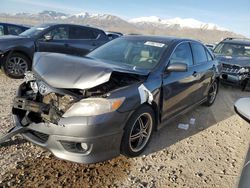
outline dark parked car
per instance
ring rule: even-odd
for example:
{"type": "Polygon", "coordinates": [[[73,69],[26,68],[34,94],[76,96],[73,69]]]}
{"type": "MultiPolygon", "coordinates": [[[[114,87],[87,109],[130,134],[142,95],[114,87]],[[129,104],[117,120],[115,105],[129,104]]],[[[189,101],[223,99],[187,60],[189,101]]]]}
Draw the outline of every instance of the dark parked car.
{"type": "Polygon", "coordinates": [[[27,26],[13,24],[7,23],[1,23],[0,21],[0,36],[7,35],[18,35],[28,29],[30,28],[27,26]]]}
{"type": "Polygon", "coordinates": [[[148,144],[153,131],[158,129],[179,115],[194,107],[203,103],[208,106],[214,103],[218,91],[219,77],[219,72],[217,64],[209,50],[201,43],[193,40],[163,37],[141,36],[126,36],[114,40],[102,46],[91,52],[84,58],[80,57],[54,53],[36,53],[34,58],[33,71],[26,74],[26,82],[20,85],[18,92],[18,96],[14,99],[13,114],[16,126],[9,134],[4,137],[5,140],[16,133],[21,133],[28,140],[51,151],[57,158],[83,163],[92,163],[110,159],[121,154],[131,157],[140,155],[148,144]]]}
{"type": "Polygon", "coordinates": [[[81,56],[85,55],[90,51],[105,43],[109,41],[107,36],[104,31],[94,28],[85,26],[66,24],[44,24],[25,31],[18,36],[4,36],[0,37],[0,61],[2,61],[2,69],[7,76],[14,78],[22,78],[27,70],[31,70],[33,56],[34,52],[38,51],[43,52],[53,52],[69,54],[77,55],[81,56]]]}
{"type": "Polygon", "coordinates": [[[214,44],[205,44],[205,45],[209,50],[213,51],[213,50],[215,46],[214,44]]]}
{"type": "Polygon", "coordinates": [[[214,50],[214,54],[215,54],[218,60],[222,65],[223,70],[222,71],[221,79],[222,83],[237,85],[245,89],[250,84],[248,81],[250,76],[250,39],[242,39],[228,38],[226,39],[225,39],[216,46],[214,50]]]}
{"type": "Polygon", "coordinates": [[[123,36],[123,34],[119,32],[107,31],[106,34],[109,38],[111,40],[115,39],[119,37],[123,36]]]}

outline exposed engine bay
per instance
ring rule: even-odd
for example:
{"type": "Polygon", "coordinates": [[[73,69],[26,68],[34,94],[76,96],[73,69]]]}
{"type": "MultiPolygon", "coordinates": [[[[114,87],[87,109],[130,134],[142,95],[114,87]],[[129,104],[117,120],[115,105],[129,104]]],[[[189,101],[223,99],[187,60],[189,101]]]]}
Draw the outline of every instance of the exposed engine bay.
{"type": "Polygon", "coordinates": [[[65,112],[74,104],[79,101],[83,99],[90,98],[107,98],[110,94],[114,90],[125,87],[134,83],[140,82],[146,78],[146,76],[144,76],[133,74],[114,72],[112,73],[109,81],[95,87],[88,89],[80,90],[82,89],[61,89],[53,88],[43,81],[36,77],[33,73],[30,72],[26,74],[26,81],[20,87],[20,91],[19,96],[14,99],[13,114],[17,115],[21,120],[22,125],[25,126],[29,125],[32,122],[36,123],[45,122],[56,124],[58,124],[58,122],[65,112]]]}

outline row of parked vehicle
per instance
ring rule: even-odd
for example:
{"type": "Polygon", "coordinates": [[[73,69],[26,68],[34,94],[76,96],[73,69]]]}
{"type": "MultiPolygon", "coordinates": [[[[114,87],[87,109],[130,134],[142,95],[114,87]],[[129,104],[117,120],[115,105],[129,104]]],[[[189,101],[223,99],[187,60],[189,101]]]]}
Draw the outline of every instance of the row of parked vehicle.
{"type": "Polygon", "coordinates": [[[6,32],[7,36],[0,37],[0,54],[1,58],[0,61],[3,72],[8,76],[12,78],[23,78],[25,72],[31,69],[33,56],[35,52],[53,52],[69,54],[81,56],[85,55],[89,52],[98,47],[109,41],[122,35],[121,33],[113,32],[105,32],[99,29],[86,26],[75,25],[69,24],[44,24],[28,29],[27,27],[0,23],[0,28],[3,27],[6,32]]]}
{"type": "MultiPolygon", "coordinates": [[[[119,37],[111,41],[102,30],[89,27],[64,24],[45,24],[28,30],[18,36],[6,36],[1,43],[4,72],[8,75],[14,77],[20,77],[31,67],[31,61],[33,56],[33,62],[32,72],[25,73],[25,81],[19,88],[13,103],[13,117],[15,121],[15,128],[11,129],[7,135],[0,139],[0,143],[19,132],[28,140],[51,151],[57,158],[83,163],[93,163],[109,159],[121,154],[131,157],[140,155],[146,147],[154,130],[158,130],[178,116],[198,105],[202,104],[209,106],[213,104],[217,96],[219,84],[222,79],[230,82],[231,76],[240,77],[247,72],[238,66],[237,71],[225,68],[224,64],[232,65],[234,53],[228,54],[227,50],[242,47],[247,50],[248,45],[242,45],[243,40],[225,39],[214,50],[216,56],[202,43],[194,40],[169,37],[134,35],[119,37]],[[20,62],[30,62],[18,73],[20,62]],[[223,58],[223,63],[218,61],[218,57],[223,58]],[[20,49],[26,49],[27,55],[20,49]],[[85,39],[81,37],[86,36],[90,37],[85,39]],[[35,51],[40,51],[33,55],[35,51]],[[229,75],[226,79],[224,75],[229,75]],[[18,46],[23,48],[14,48],[18,46]]],[[[243,54],[248,56],[248,51],[243,54]]]]}

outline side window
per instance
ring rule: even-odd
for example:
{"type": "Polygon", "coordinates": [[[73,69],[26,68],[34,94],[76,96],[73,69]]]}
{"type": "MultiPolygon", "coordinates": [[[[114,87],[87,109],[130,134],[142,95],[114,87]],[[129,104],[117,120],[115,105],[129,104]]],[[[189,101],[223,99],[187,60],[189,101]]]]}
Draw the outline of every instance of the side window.
{"type": "Polygon", "coordinates": [[[0,25],[0,36],[4,35],[4,26],[2,25],[0,25]]]}
{"type": "Polygon", "coordinates": [[[193,52],[194,60],[195,64],[199,64],[202,63],[207,62],[207,57],[205,49],[201,44],[195,43],[191,43],[192,50],[193,52]]]}
{"type": "Polygon", "coordinates": [[[212,61],[213,59],[212,55],[211,54],[208,50],[206,50],[207,56],[208,61],[212,61]]]}
{"type": "Polygon", "coordinates": [[[96,39],[95,35],[90,29],[83,27],[71,27],[70,32],[70,39],[96,39]]]}
{"type": "Polygon", "coordinates": [[[69,38],[69,36],[68,27],[66,26],[60,26],[58,27],[57,27],[53,29],[46,34],[44,35],[48,35],[50,36],[55,40],[64,40],[69,38]]]}
{"type": "Polygon", "coordinates": [[[9,35],[18,35],[23,32],[22,28],[15,26],[10,26],[12,25],[8,26],[7,25],[7,30],[9,35]]]}
{"type": "Polygon", "coordinates": [[[171,65],[173,63],[179,62],[177,63],[185,63],[189,66],[192,66],[193,64],[193,59],[192,54],[189,43],[187,42],[180,44],[175,50],[172,55],[170,61],[171,65]]]}

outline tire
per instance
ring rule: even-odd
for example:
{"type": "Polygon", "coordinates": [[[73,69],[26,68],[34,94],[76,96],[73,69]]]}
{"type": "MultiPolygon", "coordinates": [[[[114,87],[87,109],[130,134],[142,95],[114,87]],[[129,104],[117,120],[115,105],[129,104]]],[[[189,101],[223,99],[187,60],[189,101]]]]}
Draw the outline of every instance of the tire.
{"type": "Polygon", "coordinates": [[[129,119],[124,129],[124,131],[121,143],[121,154],[122,154],[128,157],[135,157],[140,155],[145,149],[149,142],[151,138],[152,133],[154,129],[155,123],[155,118],[153,109],[150,106],[144,105],[139,108],[139,109],[135,111],[129,119]]]}
{"type": "Polygon", "coordinates": [[[218,91],[219,87],[219,83],[216,79],[211,86],[209,90],[207,100],[204,104],[207,106],[211,106],[214,102],[216,98],[218,91]]]}
{"type": "Polygon", "coordinates": [[[29,58],[23,54],[22,53],[18,53],[14,52],[15,53],[10,54],[3,63],[2,68],[3,71],[8,77],[16,79],[20,79],[24,77],[24,73],[29,70],[31,69],[31,62],[29,58]]]}

